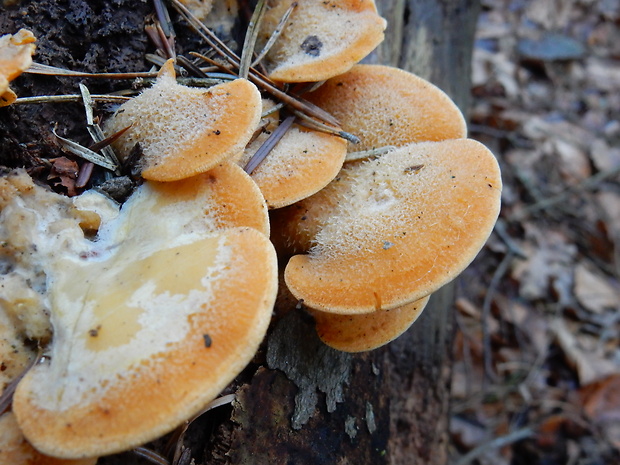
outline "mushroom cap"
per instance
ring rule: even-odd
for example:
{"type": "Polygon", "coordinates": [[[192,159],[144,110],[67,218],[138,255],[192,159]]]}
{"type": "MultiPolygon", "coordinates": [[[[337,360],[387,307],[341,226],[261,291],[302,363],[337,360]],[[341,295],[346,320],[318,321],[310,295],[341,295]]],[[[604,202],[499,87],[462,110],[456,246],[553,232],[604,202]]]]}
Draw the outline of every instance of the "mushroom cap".
{"type": "Polygon", "coordinates": [[[47,269],[53,331],[49,362],[34,366],[19,383],[12,406],[24,435],[38,450],[50,455],[67,458],[82,458],[122,451],[161,436],[201,410],[248,364],[266,333],[277,291],[277,260],[266,234],[266,207],[257,187],[239,167],[228,163],[199,176],[172,183],[147,182],[135,191],[116,218],[100,227],[99,238],[80,254],[58,257],[47,269]],[[263,230],[235,226],[245,223],[255,224],[263,230]],[[243,198],[252,208],[236,209],[243,198]],[[252,189],[238,188],[241,183],[252,189]]]}
{"type": "Polygon", "coordinates": [[[365,313],[381,309],[391,309],[422,298],[451,280],[469,264],[484,244],[491,232],[499,212],[502,183],[498,164],[492,153],[480,143],[466,139],[406,145],[380,157],[361,163],[347,164],[335,180],[316,194],[292,206],[272,212],[272,236],[281,236],[275,241],[309,253],[293,256],[286,265],[285,280],[293,295],[310,308],[329,312],[347,314],[365,313]]]}
{"type": "Polygon", "coordinates": [[[206,89],[191,88],[177,84],[174,73],[173,63],[170,59],[163,67],[155,84],[135,98],[123,104],[107,124],[105,130],[108,135],[129,127],[127,131],[113,144],[122,158],[127,158],[138,142],[142,152],[142,175],[145,179],[157,181],[172,181],[186,178],[208,170],[224,160],[241,152],[250,139],[260,119],[261,109],[261,96],[255,85],[244,79],[238,79],[206,89]]]}
{"type": "Polygon", "coordinates": [[[267,238],[256,230],[247,228],[229,230],[141,257],[119,257],[112,273],[95,262],[76,271],[75,263],[64,263],[68,272],[56,280],[52,298],[56,308],[53,318],[55,334],[50,363],[34,366],[19,383],[13,401],[13,408],[24,435],[39,450],[47,454],[67,458],[78,458],[119,452],[152,440],[171,430],[204,408],[251,360],[267,329],[275,297],[277,281],[276,257],[267,238]]]}
{"type": "MultiPolygon", "coordinates": [[[[293,125],[284,135],[257,168],[251,173],[251,177],[260,189],[270,209],[280,208],[292,204],[317,192],[324,187],[337,175],[343,164],[346,154],[347,142],[340,137],[318,131],[306,129],[298,125],[293,125]]],[[[245,165],[265,140],[261,137],[248,147],[239,164],[245,165]]]]}
{"type": "MultiPolygon", "coordinates": [[[[277,81],[290,82],[309,82],[325,80],[345,72],[367,55],[383,41],[386,21],[377,14],[377,10],[373,0],[341,0],[337,1],[309,0],[297,0],[297,6],[284,30],[267,55],[267,65],[270,78],[277,81]]],[[[259,42],[266,43],[293,0],[270,0],[269,4],[271,8],[265,14],[259,38],[259,42]]]]}
{"type": "Polygon", "coordinates": [[[140,202],[141,206],[136,208],[131,220],[123,223],[123,228],[135,235],[140,233],[150,236],[157,234],[165,240],[174,233],[154,231],[155,224],[149,230],[141,225],[152,223],[151,216],[162,215],[172,220],[155,223],[158,228],[177,228],[182,224],[215,230],[236,227],[252,227],[269,237],[270,227],[266,204],[259,188],[242,168],[231,162],[222,162],[207,172],[181,180],[172,182],[146,182],[143,186],[144,193],[132,196],[130,205],[140,202]]]}
{"type": "Polygon", "coordinates": [[[401,146],[413,142],[436,141],[466,137],[467,131],[465,119],[456,104],[440,89],[431,83],[413,74],[397,68],[379,65],[357,65],[345,73],[328,80],[315,91],[304,95],[306,99],[330,113],[338,120],[343,130],[356,135],[362,141],[358,144],[348,146],[351,151],[361,151],[387,146],[401,146]]]}
{"type": "Polygon", "coordinates": [[[1,460],[3,464],[18,465],[95,465],[98,458],[91,458],[75,460],[62,459],[48,456],[42,454],[32,447],[25,439],[20,430],[14,415],[11,411],[0,415],[0,444],[1,460]]]}
{"type": "Polygon", "coordinates": [[[348,352],[361,352],[375,349],[392,341],[402,334],[417,320],[428,302],[430,295],[421,299],[390,310],[380,310],[370,313],[355,315],[345,315],[323,312],[315,310],[311,312],[315,319],[317,334],[325,344],[337,350],[348,352]]]}
{"type": "Polygon", "coordinates": [[[5,106],[11,104],[16,99],[16,95],[9,89],[9,82],[13,80],[32,64],[32,56],[36,48],[34,43],[36,39],[34,35],[31,31],[24,29],[20,29],[15,35],[7,34],[0,37],[0,106],[5,106]]]}

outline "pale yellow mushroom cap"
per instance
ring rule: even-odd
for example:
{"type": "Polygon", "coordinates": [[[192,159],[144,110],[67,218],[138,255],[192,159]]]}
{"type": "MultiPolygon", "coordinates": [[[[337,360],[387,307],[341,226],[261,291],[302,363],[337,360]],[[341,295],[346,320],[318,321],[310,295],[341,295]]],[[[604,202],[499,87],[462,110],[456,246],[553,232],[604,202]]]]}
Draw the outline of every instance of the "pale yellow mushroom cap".
{"type": "Polygon", "coordinates": [[[272,212],[273,235],[280,244],[288,245],[297,253],[305,251],[307,255],[297,255],[291,258],[285,270],[285,280],[292,293],[311,308],[335,313],[354,314],[394,308],[425,297],[455,277],[472,261],[490,234],[499,213],[502,182],[498,164],[493,154],[480,143],[464,139],[406,145],[378,158],[345,166],[337,178],[324,189],[297,204],[272,212]]]}
{"type": "Polygon", "coordinates": [[[240,153],[249,141],[260,120],[261,108],[261,96],[255,85],[244,79],[238,79],[206,89],[191,88],[177,84],[171,59],[164,66],[155,84],[137,97],[123,104],[107,124],[105,129],[108,135],[130,127],[114,144],[122,158],[128,157],[135,145],[139,143],[143,154],[141,162],[142,176],[146,179],[157,181],[173,181],[186,178],[208,170],[217,164],[240,153]]]}
{"type": "MultiPolygon", "coordinates": [[[[267,56],[267,65],[270,78],[277,81],[298,82],[321,81],[345,72],[367,55],[383,40],[386,21],[377,14],[376,7],[373,0],[297,0],[297,6],[291,16],[289,22],[267,56]]],[[[281,18],[294,0],[272,0],[268,2],[270,7],[264,19],[259,40],[264,44],[276,28],[281,18]]]]}

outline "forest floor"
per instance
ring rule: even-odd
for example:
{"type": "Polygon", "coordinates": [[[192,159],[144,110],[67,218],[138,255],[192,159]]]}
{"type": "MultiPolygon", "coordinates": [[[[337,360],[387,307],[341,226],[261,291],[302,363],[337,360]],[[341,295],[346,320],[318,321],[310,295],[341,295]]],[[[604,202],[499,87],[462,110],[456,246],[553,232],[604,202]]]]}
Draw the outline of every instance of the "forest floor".
{"type": "Polygon", "coordinates": [[[452,415],[451,427],[453,464],[502,464],[589,465],[620,463],[620,167],[620,5],[617,1],[573,0],[484,0],[474,55],[474,97],[470,135],[486,144],[498,155],[504,178],[503,206],[498,225],[485,250],[460,279],[457,307],[457,336],[452,391],[452,415]]]}

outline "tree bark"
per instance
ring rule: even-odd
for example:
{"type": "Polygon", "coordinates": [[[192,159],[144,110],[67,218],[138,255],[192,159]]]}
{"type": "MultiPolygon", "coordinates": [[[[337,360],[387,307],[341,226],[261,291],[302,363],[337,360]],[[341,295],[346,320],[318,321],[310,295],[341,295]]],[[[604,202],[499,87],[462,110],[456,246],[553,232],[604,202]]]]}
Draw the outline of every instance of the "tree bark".
{"type": "MultiPolygon", "coordinates": [[[[288,464],[399,464],[446,464],[447,456],[454,289],[452,283],[437,292],[420,318],[408,332],[386,347],[369,353],[348,355],[326,348],[314,336],[313,325],[297,312],[291,312],[276,324],[268,337],[266,365],[257,371],[251,382],[240,389],[232,414],[233,426],[228,432],[229,456],[220,463],[237,464],[267,463],[288,464]]],[[[385,41],[367,61],[397,66],[429,79],[449,94],[465,112],[469,101],[472,47],[479,4],[478,0],[377,0],[378,9],[388,21],[385,41]]]]}
{"type": "MultiPolygon", "coordinates": [[[[307,464],[320,465],[443,464],[447,462],[448,418],[454,288],[450,284],[435,294],[424,313],[408,332],[386,347],[371,352],[352,355],[329,349],[318,340],[309,317],[292,302],[281,304],[278,313],[283,315],[272,324],[264,346],[252,364],[228,390],[237,394],[232,406],[214,412],[192,425],[185,439],[197,464],[307,464]]],[[[39,39],[37,62],[84,71],[137,71],[145,68],[143,57],[149,48],[143,32],[144,17],[153,10],[150,2],[122,0],[88,2],[80,0],[15,1],[0,14],[0,33],[15,32],[20,26],[32,29],[39,39]]],[[[479,7],[479,0],[377,0],[378,9],[388,21],[385,41],[367,61],[397,66],[421,75],[446,91],[465,110],[469,100],[471,55],[474,30],[479,7]]],[[[49,133],[54,122],[60,122],[68,134],[78,139],[85,126],[80,106],[45,105],[5,109],[0,112],[0,164],[22,165],[39,156],[61,155],[49,133]]],[[[25,75],[18,85],[21,96],[76,92],[76,80],[25,75]]],[[[133,455],[125,454],[100,460],[102,464],[138,463],[133,455]]],[[[114,84],[88,81],[92,92],[110,91],[114,84]]]]}

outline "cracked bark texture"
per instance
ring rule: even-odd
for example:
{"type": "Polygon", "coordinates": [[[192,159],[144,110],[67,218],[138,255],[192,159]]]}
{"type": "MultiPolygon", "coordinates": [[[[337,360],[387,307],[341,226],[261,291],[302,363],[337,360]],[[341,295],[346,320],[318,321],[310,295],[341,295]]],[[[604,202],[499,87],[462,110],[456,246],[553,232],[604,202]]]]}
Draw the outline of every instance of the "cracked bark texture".
{"type": "MultiPolygon", "coordinates": [[[[450,352],[453,333],[453,285],[436,292],[423,314],[410,330],[388,346],[372,352],[349,355],[325,347],[316,337],[311,320],[291,302],[279,310],[287,313],[271,326],[263,351],[227,391],[237,393],[237,399],[229,408],[222,408],[191,425],[185,444],[190,447],[196,464],[272,464],[439,465],[447,463],[449,381],[451,368],[450,352]]],[[[14,32],[20,27],[29,27],[39,36],[37,62],[84,71],[135,71],[145,69],[144,54],[151,50],[143,31],[144,17],[153,11],[151,1],[15,0],[0,6],[0,33],[14,32]]],[[[479,0],[376,0],[379,10],[389,23],[385,42],[365,61],[397,66],[426,77],[448,93],[465,110],[469,101],[471,53],[479,0]]],[[[78,139],[84,131],[83,110],[77,105],[45,105],[3,109],[0,113],[0,165],[27,164],[30,158],[60,155],[49,131],[57,121],[64,132],[78,139]]],[[[24,75],[14,86],[20,95],[75,93],[78,80],[24,75]]],[[[128,453],[100,460],[100,465],[148,463],[128,453]]],[[[115,83],[87,80],[92,93],[113,90],[115,83]]]]}

